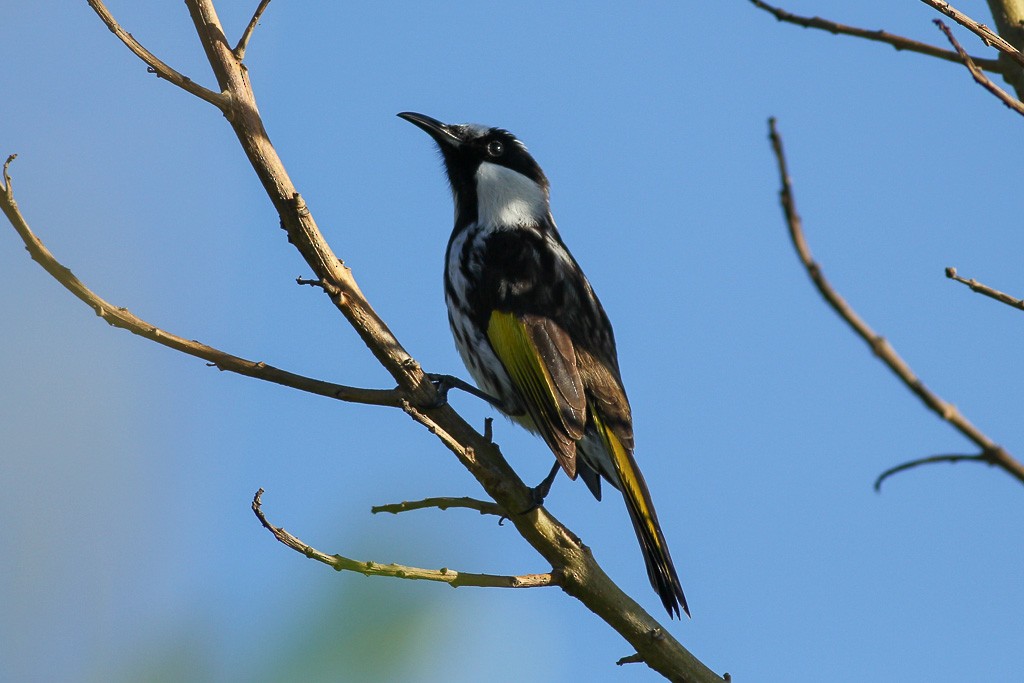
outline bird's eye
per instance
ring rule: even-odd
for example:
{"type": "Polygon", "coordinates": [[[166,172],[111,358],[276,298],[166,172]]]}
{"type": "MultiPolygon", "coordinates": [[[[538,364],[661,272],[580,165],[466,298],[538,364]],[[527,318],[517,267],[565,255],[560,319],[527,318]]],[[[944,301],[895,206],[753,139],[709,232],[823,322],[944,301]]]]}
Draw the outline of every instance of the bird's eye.
{"type": "Polygon", "coordinates": [[[504,151],[504,146],[501,141],[493,140],[489,142],[486,148],[488,154],[492,157],[498,157],[502,155],[504,151]]]}

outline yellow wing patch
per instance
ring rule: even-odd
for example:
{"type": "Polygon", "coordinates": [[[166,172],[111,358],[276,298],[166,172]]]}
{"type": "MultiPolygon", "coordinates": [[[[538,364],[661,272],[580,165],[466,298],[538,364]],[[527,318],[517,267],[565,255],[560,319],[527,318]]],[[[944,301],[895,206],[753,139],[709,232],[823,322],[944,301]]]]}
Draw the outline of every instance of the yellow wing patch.
{"type": "MultiPolygon", "coordinates": [[[[576,477],[575,454],[575,441],[582,436],[582,425],[567,424],[562,412],[566,402],[564,391],[558,386],[533,336],[535,331],[530,328],[527,321],[513,313],[495,310],[491,315],[487,330],[488,338],[494,351],[526,404],[527,410],[535,425],[570,477],[576,477]]],[[[577,386],[579,381],[573,364],[572,372],[574,376],[568,383],[577,386]]]]}

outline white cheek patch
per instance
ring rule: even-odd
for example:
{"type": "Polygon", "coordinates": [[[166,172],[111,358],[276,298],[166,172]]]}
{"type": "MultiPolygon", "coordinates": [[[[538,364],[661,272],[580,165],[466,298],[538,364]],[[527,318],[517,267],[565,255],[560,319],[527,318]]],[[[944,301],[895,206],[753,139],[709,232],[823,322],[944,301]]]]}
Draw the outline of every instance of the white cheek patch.
{"type": "Polygon", "coordinates": [[[527,177],[509,168],[485,161],[481,163],[476,173],[476,181],[479,223],[484,226],[516,226],[535,225],[545,217],[548,211],[547,196],[542,187],[527,177]]]}

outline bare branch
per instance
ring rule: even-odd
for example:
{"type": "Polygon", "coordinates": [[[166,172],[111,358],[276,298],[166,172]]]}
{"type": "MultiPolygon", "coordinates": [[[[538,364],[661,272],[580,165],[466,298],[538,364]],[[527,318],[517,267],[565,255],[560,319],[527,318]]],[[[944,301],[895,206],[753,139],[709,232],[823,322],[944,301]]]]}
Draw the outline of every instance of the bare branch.
{"type": "Polygon", "coordinates": [[[964,417],[955,406],[946,402],[926,387],[885,338],[877,334],[831,286],[824,276],[820,267],[814,260],[803,233],[802,222],[798,214],[781,138],[777,132],[775,119],[770,117],[769,122],[771,144],[777,159],[781,184],[780,199],[794,247],[800,260],[822,297],[889,368],[926,406],[981,448],[993,462],[1024,483],[1024,466],[964,417]]]}
{"type": "Polygon", "coordinates": [[[269,137],[260,116],[247,71],[229,47],[219,18],[211,0],[186,0],[193,23],[219,86],[226,95],[229,105],[225,113],[249,161],[278,214],[291,242],[304,258],[332,302],[347,319],[378,360],[417,405],[428,405],[434,400],[436,392],[416,361],[408,354],[366,299],[349,269],[337,257],[322,235],[311,212],[292,181],[269,137]]]}
{"type": "Polygon", "coordinates": [[[956,268],[952,267],[946,267],[945,272],[947,277],[968,286],[971,290],[989,297],[1015,308],[1024,310],[1024,300],[1015,298],[1009,295],[981,283],[974,279],[964,279],[957,274],[956,268]]]}
{"type": "Polygon", "coordinates": [[[881,486],[884,481],[894,474],[920,466],[930,464],[947,462],[952,463],[964,461],[971,461],[982,462],[991,465],[997,465],[989,455],[985,453],[979,454],[948,454],[925,457],[909,461],[898,465],[888,469],[878,476],[874,484],[874,490],[880,491],[881,486]]]}
{"type": "Polygon", "coordinates": [[[256,493],[251,506],[253,511],[261,523],[278,541],[304,555],[340,571],[352,571],[368,576],[384,576],[412,580],[425,580],[445,583],[453,587],[469,586],[499,588],[528,588],[554,586],[560,585],[560,576],[557,572],[525,575],[497,575],[456,571],[446,568],[434,570],[395,564],[380,564],[375,562],[354,560],[337,554],[329,555],[308,545],[282,528],[271,525],[261,509],[261,497],[264,491],[261,487],[256,493]]]}
{"type": "Polygon", "coordinates": [[[249,41],[263,13],[269,4],[271,0],[261,0],[244,32],[235,48],[232,50],[237,60],[242,61],[249,41]]]}
{"type": "Polygon", "coordinates": [[[482,501],[466,496],[460,498],[426,498],[421,501],[403,501],[399,503],[388,503],[384,505],[376,505],[369,510],[373,513],[388,512],[394,515],[412,510],[425,510],[429,508],[436,508],[440,510],[446,510],[450,508],[460,508],[468,510],[475,510],[482,515],[495,515],[499,517],[508,517],[508,513],[500,505],[487,501],[482,501]]]}
{"type": "Polygon", "coordinates": [[[478,511],[482,515],[495,515],[503,518],[508,516],[505,510],[495,503],[467,497],[432,497],[416,501],[404,501],[400,503],[386,504],[372,507],[370,511],[374,514],[386,512],[396,514],[408,511],[432,508],[436,508],[443,511],[452,508],[470,509],[478,511]]]}
{"type": "MultiPolygon", "coordinates": [[[[814,28],[837,34],[848,35],[891,45],[898,51],[907,51],[923,54],[952,62],[961,62],[960,57],[952,51],[881,30],[869,30],[843,24],[818,17],[803,17],[773,6],[761,0],[749,0],[753,5],[771,14],[779,21],[793,24],[806,28],[814,28]]],[[[1003,73],[1003,68],[998,59],[973,58],[974,62],[984,69],[996,73],[1003,73]]]]}
{"type": "Polygon", "coordinates": [[[1019,50],[985,25],[976,21],[953,7],[943,0],[920,0],[923,2],[957,22],[978,36],[985,44],[995,48],[1006,54],[1024,68],[1024,57],[1019,50]]]}
{"type": "Polygon", "coordinates": [[[937,19],[933,21],[944,34],[957,51],[959,57],[968,69],[976,82],[993,94],[1012,110],[1024,116],[1024,104],[991,81],[963,49],[950,30],[941,20],[937,19]]]}
{"type": "Polygon", "coordinates": [[[271,382],[303,391],[349,402],[377,405],[397,406],[405,394],[397,390],[378,390],[357,388],[332,383],[292,373],[269,365],[235,356],[210,346],[172,334],[132,314],[125,308],[115,306],[93,292],[66,267],[57,260],[31,229],[16,203],[8,168],[16,155],[11,155],[3,167],[4,185],[0,194],[0,208],[19,234],[32,258],[65,288],[89,306],[110,325],[124,329],[168,347],[207,361],[219,369],[271,382]]]}
{"type": "Polygon", "coordinates": [[[90,6],[113,33],[135,54],[147,64],[151,72],[201,99],[210,103],[222,110],[226,111],[228,104],[224,95],[212,91],[198,84],[175,70],[151,53],[143,46],[129,33],[122,28],[106,8],[102,0],[88,0],[90,6]]]}

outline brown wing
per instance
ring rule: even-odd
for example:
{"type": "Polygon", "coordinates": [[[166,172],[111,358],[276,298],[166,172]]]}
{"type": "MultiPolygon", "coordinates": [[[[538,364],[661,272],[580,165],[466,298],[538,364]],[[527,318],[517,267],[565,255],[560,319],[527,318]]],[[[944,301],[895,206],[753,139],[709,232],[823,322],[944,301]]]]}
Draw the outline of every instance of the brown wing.
{"type": "Polygon", "coordinates": [[[488,338],[495,353],[505,368],[522,399],[534,424],[570,478],[576,478],[576,443],[583,435],[586,419],[586,400],[583,380],[580,375],[575,348],[567,333],[551,319],[531,314],[518,315],[503,311],[493,311],[487,329],[488,338]]]}

